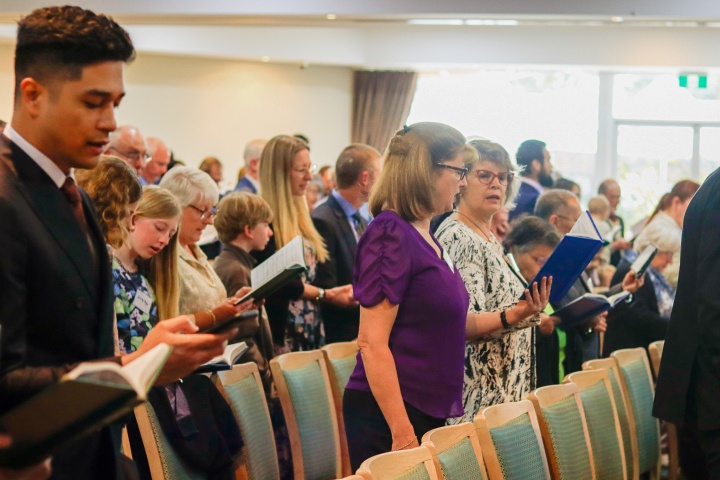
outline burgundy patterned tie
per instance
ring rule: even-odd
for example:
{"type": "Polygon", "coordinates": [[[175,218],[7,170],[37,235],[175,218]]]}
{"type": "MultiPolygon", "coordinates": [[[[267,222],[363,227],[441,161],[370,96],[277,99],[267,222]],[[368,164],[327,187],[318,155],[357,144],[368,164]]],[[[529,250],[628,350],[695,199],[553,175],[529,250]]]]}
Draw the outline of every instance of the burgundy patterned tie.
{"type": "Polygon", "coordinates": [[[72,208],[75,217],[86,233],[88,229],[83,209],[81,195],[72,177],[67,177],[61,189],[61,190],[66,197],[72,208]]]}

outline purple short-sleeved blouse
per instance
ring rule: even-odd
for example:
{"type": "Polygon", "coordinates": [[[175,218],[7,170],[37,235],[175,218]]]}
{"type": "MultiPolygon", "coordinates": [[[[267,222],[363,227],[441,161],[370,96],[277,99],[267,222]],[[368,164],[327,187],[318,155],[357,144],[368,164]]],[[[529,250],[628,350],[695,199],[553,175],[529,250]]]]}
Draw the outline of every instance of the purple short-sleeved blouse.
{"type": "MultiPolygon", "coordinates": [[[[384,211],[374,219],[360,239],[356,255],[353,284],[355,297],[363,307],[374,307],[387,298],[391,304],[400,306],[389,339],[389,346],[394,358],[403,400],[426,414],[440,419],[463,415],[462,390],[464,378],[465,328],[469,297],[459,272],[444,259],[439,258],[433,249],[412,225],[391,211],[384,211]]],[[[358,352],[357,364],[346,388],[370,391],[361,355],[358,352]]]]}

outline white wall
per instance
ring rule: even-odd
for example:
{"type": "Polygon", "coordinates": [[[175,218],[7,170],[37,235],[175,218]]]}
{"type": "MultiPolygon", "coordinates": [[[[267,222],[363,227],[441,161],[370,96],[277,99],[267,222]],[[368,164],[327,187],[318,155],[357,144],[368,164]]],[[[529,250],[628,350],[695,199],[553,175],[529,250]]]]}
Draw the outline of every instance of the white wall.
{"type": "MultiPolygon", "coordinates": [[[[246,142],[255,138],[269,138],[278,134],[303,133],[311,139],[311,159],[318,164],[333,164],[342,148],[350,142],[352,94],[352,72],[350,68],[310,66],[304,70],[294,66],[159,55],[140,53],[134,63],[127,68],[125,81],[127,94],[117,112],[118,123],[137,125],[145,135],[157,136],[166,140],[179,158],[196,167],[204,156],[218,156],[225,166],[225,179],[234,178],[242,163],[242,152],[246,142]]],[[[12,108],[12,75],[13,45],[0,44],[0,118],[9,120],[12,108]]]]}

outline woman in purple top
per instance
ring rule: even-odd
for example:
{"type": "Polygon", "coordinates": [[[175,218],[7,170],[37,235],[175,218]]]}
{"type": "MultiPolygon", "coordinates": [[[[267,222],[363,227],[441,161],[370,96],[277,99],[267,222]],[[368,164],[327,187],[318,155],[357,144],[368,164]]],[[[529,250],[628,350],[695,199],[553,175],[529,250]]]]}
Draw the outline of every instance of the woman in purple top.
{"type": "Polygon", "coordinates": [[[444,425],[447,418],[462,415],[462,388],[468,294],[457,270],[430,231],[430,218],[452,209],[453,198],[466,183],[464,163],[467,155],[475,155],[474,151],[465,146],[465,137],[456,130],[440,123],[418,123],[400,130],[391,141],[386,155],[383,172],[370,198],[370,207],[375,218],[359,240],[354,273],[354,295],[361,305],[358,362],[345,391],[343,406],[352,467],[355,471],[363,460],[375,454],[414,447],[426,431],[444,425]]]}

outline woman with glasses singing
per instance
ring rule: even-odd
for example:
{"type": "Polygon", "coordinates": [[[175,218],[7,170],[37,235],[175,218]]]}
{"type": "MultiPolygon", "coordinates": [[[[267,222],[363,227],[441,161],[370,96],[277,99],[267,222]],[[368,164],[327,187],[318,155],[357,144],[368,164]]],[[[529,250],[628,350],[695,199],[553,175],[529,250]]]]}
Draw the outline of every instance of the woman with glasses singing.
{"type": "Polygon", "coordinates": [[[465,183],[465,156],[474,155],[460,132],[446,125],[426,122],[412,125],[398,132],[391,141],[385,156],[383,171],[371,194],[370,209],[375,217],[359,240],[354,269],[354,294],[360,303],[359,352],[357,363],[345,390],[343,408],[352,469],[356,470],[362,461],[375,454],[415,447],[424,433],[445,423],[447,418],[462,415],[461,395],[468,295],[457,269],[430,231],[430,220],[434,216],[451,210],[454,197],[465,183]]]}
{"type": "Polygon", "coordinates": [[[467,186],[460,194],[456,211],[441,224],[437,231],[438,240],[455,262],[470,296],[470,312],[473,319],[467,326],[467,345],[465,353],[465,374],[462,398],[465,415],[452,419],[449,423],[471,422],[482,407],[524,399],[535,385],[534,343],[532,327],[540,324],[540,314],[547,305],[552,279],[544,279],[528,288],[519,274],[512,266],[491,229],[493,216],[515,198],[519,182],[514,179],[515,166],[504,148],[497,144],[484,140],[474,140],[469,143],[477,150],[480,158],[469,165],[467,186]],[[524,292],[526,300],[518,300],[524,292]]]}
{"type": "Polygon", "coordinates": [[[292,351],[319,349],[324,343],[324,326],[317,306],[318,302],[329,302],[339,306],[350,306],[355,304],[351,284],[326,290],[313,286],[317,262],[328,261],[327,249],[322,238],[315,228],[311,219],[305,195],[309,183],[312,179],[315,168],[310,159],[308,144],[297,138],[282,134],[271,139],[264,148],[261,155],[259,171],[261,194],[273,211],[274,217],[272,224],[273,237],[264,250],[251,253],[260,264],[296,237],[301,236],[304,242],[307,271],[299,278],[291,281],[266,299],[265,305],[277,354],[292,351]]]}
{"type": "Polygon", "coordinates": [[[188,314],[200,311],[209,311],[226,301],[228,296],[233,296],[237,292],[228,292],[208,261],[207,257],[197,244],[205,228],[213,223],[215,212],[215,206],[219,198],[219,192],[216,184],[208,174],[192,167],[179,166],[171,169],[162,178],[160,186],[172,192],[178,200],[182,211],[178,237],[179,241],[178,258],[178,277],[180,286],[179,305],[179,314],[188,314]]]}

